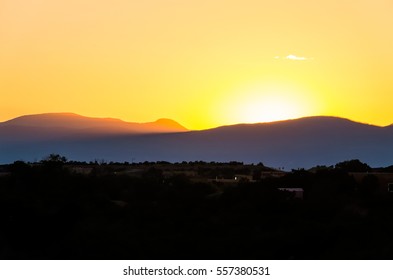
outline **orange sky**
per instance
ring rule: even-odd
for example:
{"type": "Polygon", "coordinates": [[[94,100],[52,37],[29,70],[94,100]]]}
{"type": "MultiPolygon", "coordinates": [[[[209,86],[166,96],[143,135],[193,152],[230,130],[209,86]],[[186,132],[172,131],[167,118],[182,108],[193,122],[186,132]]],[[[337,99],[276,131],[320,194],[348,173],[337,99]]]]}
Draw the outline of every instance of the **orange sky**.
{"type": "Polygon", "coordinates": [[[393,123],[393,34],[393,2],[389,0],[331,0],[327,1],[291,0],[189,0],[145,0],[141,1],[119,0],[0,0],[0,121],[26,114],[50,112],[72,112],[88,116],[113,117],[131,121],[145,122],[164,117],[174,119],[191,129],[199,129],[234,123],[266,121],[312,115],[331,115],[344,117],[363,122],[384,125],[393,123]]]}

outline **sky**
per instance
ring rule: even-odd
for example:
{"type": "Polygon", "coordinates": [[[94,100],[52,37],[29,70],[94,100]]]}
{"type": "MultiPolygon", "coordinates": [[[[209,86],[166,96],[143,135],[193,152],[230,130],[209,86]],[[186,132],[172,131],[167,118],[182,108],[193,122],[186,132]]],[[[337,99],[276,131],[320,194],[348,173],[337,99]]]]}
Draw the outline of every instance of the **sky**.
{"type": "Polygon", "coordinates": [[[393,1],[387,0],[198,0],[0,0],[0,122],[22,115],[52,112],[70,112],[93,117],[113,117],[128,121],[143,122],[153,121],[159,118],[171,118],[191,129],[202,129],[237,123],[270,121],[318,115],[337,116],[382,126],[393,123],[393,16],[393,1]]]}

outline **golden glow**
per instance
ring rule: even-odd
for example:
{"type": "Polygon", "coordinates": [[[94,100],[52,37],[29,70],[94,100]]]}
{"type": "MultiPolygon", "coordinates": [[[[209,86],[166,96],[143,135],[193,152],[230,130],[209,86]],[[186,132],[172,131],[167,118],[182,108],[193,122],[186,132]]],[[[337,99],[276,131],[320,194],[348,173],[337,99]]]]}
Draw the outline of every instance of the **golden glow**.
{"type": "Polygon", "coordinates": [[[26,114],[50,112],[71,112],[94,117],[112,117],[130,121],[145,122],[161,118],[171,118],[192,129],[199,129],[241,122],[258,122],[311,115],[329,115],[345,117],[358,121],[382,125],[393,123],[393,84],[392,80],[393,66],[392,0],[323,0],[319,1],[299,0],[203,0],[195,1],[173,0],[164,1],[158,0],[133,1],[125,0],[36,0],[1,0],[0,5],[0,121],[26,114]]]}
{"type": "Polygon", "coordinates": [[[323,112],[323,105],[319,104],[313,95],[308,92],[304,89],[291,85],[284,86],[285,82],[280,82],[264,81],[263,83],[240,88],[236,90],[223,101],[218,109],[221,114],[222,119],[230,120],[233,123],[247,123],[268,122],[298,118],[318,114],[318,112],[323,112]]]}
{"type": "MultiPolygon", "coordinates": [[[[294,118],[297,118],[303,114],[302,108],[302,104],[297,104],[298,102],[289,100],[284,97],[276,95],[271,95],[258,99],[254,100],[248,104],[246,104],[242,110],[241,114],[244,118],[244,122],[248,123],[263,122],[269,122],[294,118]]],[[[242,121],[242,117],[238,118],[242,121]]]]}

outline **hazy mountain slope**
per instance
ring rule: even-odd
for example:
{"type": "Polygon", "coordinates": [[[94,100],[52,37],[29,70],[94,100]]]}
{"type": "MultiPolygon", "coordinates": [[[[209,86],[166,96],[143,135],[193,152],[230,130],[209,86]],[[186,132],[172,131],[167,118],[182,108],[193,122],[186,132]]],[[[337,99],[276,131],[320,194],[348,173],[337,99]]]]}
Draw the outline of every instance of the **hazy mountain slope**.
{"type": "Polygon", "coordinates": [[[393,164],[393,127],[379,127],[357,123],[344,119],[329,117],[311,117],[301,119],[271,123],[253,124],[245,124],[221,127],[215,129],[177,133],[142,135],[122,135],[101,137],[93,137],[82,139],[72,139],[57,141],[22,141],[0,146],[1,162],[9,162],[16,159],[32,160],[41,158],[50,153],[59,153],[76,160],[85,160],[104,159],[110,161],[155,161],[159,160],[176,161],[190,160],[219,161],[227,161],[234,160],[248,162],[262,162],[268,166],[289,168],[309,167],[321,164],[330,165],[344,160],[357,158],[368,163],[373,166],[387,166],[393,164]]]}
{"type": "Polygon", "coordinates": [[[61,138],[90,137],[93,135],[128,134],[175,132],[186,131],[188,130],[176,122],[168,119],[160,119],[155,122],[143,123],[133,123],[111,118],[94,118],[84,117],[76,114],[68,113],[51,113],[49,114],[30,115],[20,117],[4,122],[0,123],[0,139],[11,141],[18,141],[19,139],[40,140],[56,139],[61,138]]]}

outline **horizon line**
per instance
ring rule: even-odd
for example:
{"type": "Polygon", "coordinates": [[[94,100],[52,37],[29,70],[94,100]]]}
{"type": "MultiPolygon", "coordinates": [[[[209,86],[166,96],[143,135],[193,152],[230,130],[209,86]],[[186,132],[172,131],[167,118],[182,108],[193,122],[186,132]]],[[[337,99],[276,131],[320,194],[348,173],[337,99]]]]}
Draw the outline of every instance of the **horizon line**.
{"type": "Polygon", "coordinates": [[[383,128],[393,125],[393,122],[389,124],[385,125],[380,125],[367,122],[359,121],[346,117],[341,116],[327,115],[317,115],[301,116],[293,118],[269,121],[251,122],[241,122],[226,124],[222,124],[217,126],[213,126],[200,129],[192,129],[185,127],[182,123],[175,119],[163,117],[157,119],[152,121],[147,121],[141,122],[139,121],[125,120],[121,118],[109,117],[108,116],[104,117],[87,116],[82,114],[71,112],[46,112],[42,113],[36,113],[20,115],[18,116],[3,120],[0,120],[0,124],[8,122],[19,118],[32,116],[53,115],[71,115],[80,117],[85,118],[107,120],[116,120],[128,123],[137,123],[141,124],[152,123],[156,122],[160,120],[168,120],[173,121],[177,123],[182,126],[189,131],[197,131],[208,130],[217,128],[221,127],[225,127],[239,125],[245,125],[268,124],[272,124],[277,123],[297,120],[311,118],[334,118],[346,120],[356,123],[383,128]]]}

